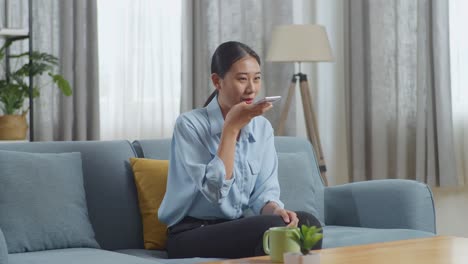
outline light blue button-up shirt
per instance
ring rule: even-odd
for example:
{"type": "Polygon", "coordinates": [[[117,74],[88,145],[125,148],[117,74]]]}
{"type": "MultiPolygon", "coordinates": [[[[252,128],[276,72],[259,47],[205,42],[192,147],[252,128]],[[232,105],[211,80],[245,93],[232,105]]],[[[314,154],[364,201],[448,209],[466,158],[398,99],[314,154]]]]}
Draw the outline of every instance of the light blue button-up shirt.
{"type": "Polygon", "coordinates": [[[158,213],[159,219],[169,226],[176,224],[186,216],[202,219],[236,219],[242,216],[244,210],[250,208],[255,214],[259,214],[264,205],[270,201],[275,202],[281,207],[285,205],[279,200],[280,190],[277,175],[278,160],[274,144],[273,130],[268,120],[261,116],[255,117],[241,131],[236,147],[233,176],[229,181],[225,179],[226,173],[223,161],[217,155],[224,119],[216,97],[205,108],[197,109],[183,114],[177,119],[172,140],[168,180],[166,192],[158,213]]]}

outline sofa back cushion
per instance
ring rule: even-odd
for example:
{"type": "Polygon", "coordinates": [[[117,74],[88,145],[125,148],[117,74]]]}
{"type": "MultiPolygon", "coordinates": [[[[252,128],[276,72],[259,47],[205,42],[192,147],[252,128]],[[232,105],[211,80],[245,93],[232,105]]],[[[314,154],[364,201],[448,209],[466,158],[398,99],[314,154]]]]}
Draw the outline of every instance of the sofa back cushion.
{"type": "Polygon", "coordinates": [[[144,158],[163,160],[168,160],[170,157],[171,139],[151,139],[147,140],[137,140],[132,143],[139,158],[144,158]]]}
{"type": "MultiPolygon", "coordinates": [[[[275,137],[275,145],[278,156],[279,165],[278,166],[278,176],[281,188],[281,196],[280,198],[287,208],[293,210],[302,210],[313,214],[323,225],[324,221],[324,187],[318,167],[318,163],[310,143],[307,139],[295,137],[275,137]]],[[[141,140],[132,142],[139,156],[152,159],[169,159],[170,145],[171,139],[161,139],[157,140],[141,140]]]]}
{"type": "Polygon", "coordinates": [[[112,250],[134,248],[143,248],[143,239],[141,221],[135,184],[129,161],[129,158],[137,156],[128,141],[76,141],[74,142],[47,142],[13,143],[0,144],[0,149],[28,152],[47,153],[80,152],[82,159],[83,178],[85,189],[89,218],[94,230],[96,239],[102,248],[112,250]]]}
{"type": "Polygon", "coordinates": [[[281,194],[280,199],[285,203],[285,207],[292,210],[299,210],[308,212],[312,214],[324,225],[324,185],[319,171],[317,159],[310,143],[307,139],[295,137],[275,137],[275,145],[278,156],[278,176],[281,189],[281,194]]]}
{"type": "Polygon", "coordinates": [[[9,253],[17,253],[65,248],[98,248],[93,229],[89,220],[83,181],[81,154],[77,152],[69,153],[34,153],[0,150],[0,226],[3,230],[9,253]]]}

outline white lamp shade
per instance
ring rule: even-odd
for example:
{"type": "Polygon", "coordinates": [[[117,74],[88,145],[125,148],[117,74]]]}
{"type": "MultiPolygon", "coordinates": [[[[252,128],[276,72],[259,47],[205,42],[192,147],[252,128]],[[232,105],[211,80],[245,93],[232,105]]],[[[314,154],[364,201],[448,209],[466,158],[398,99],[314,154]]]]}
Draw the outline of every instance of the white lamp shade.
{"type": "Polygon", "coordinates": [[[332,54],[328,38],[324,27],[320,25],[305,24],[307,25],[289,25],[279,26],[274,29],[272,36],[271,44],[267,54],[267,61],[280,62],[307,62],[330,61],[334,60],[332,54]]]}

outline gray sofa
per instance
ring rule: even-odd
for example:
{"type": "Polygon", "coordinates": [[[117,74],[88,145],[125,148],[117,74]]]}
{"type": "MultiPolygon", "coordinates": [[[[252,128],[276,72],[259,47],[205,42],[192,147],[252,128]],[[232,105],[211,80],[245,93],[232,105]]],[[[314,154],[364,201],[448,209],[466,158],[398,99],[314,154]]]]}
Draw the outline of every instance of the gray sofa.
{"type": "MultiPolygon", "coordinates": [[[[435,217],[432,193],[425,184],[407,180],[383,180],[362,182],[330,187],[324,187],[320,178],[316,160],[311,147],[307,140],[293,137],[276,137],[276,144],[279,160],[279,177],[281,188],[281,198],[288,209],[309,211],[318,217],[324,224],[324,236],[323,247],[328,248],[387,241],[435,236],[435,217]]],[[[0,150],[39,153],[54,153],[81,152],[84,186],[89,219],[100,248],[64,248],[21,253],[6,254],[8,247],[8,236],[3,241],[4,226],[0,226],[0,264],[46,263],[50,264],[97,263],[101,264],[138,263],[195,263],[213,260],[200,258],[184,259],[167,259],[165,251],[143,250],[142,228],[137,195],[129,160],[132,157],[143,157],[157,159],[169,159],[170,139],[163,140],[142,140],[131,143],[127,141],[42,142],[26,143],[10,143],[0,144],[0,150]]],[[[4,173],[0,170],[0,179],[4,173]]],[[[9,213],[0,211],[0,215],[9,213]]]]}

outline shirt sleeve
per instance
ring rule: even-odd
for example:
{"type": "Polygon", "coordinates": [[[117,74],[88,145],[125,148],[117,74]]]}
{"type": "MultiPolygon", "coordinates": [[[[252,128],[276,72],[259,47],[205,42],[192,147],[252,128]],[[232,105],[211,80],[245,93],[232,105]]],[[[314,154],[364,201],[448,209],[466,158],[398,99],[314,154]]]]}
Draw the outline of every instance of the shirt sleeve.
{"type": "Polygon", "coordinates": [[[266,147],[263,153],[265,154],[262,163],[261,170],[256,181],[253,193],[250,197],[249,204],[250,207],[256,215],[260,214],[263,207],[269,202],[274,202],[278,204],[281,208],[284,208],[284,204],[279,200],[280,194],[280,189],[278,179],[278,160],[275,148],[274,141],[274,137],[272,132],[269,138],[266,143],[266,147]]]}
{"type": "Polygon", "coordinates": [[[176,163],[171,174],[175,174],[179,177],[190,177],[195,184],[197,188],[204,196],[209,201],[213,203],[221,203],[228,194],[234,180],[234,177],[229,180],[225,180],[226,172],[224,163],[217,154],[213,155],[201,139],[200,135],[196,134],[202,129],[197,130],[188,118],[182,116],[177,119],[174,131],[172,151],[174,151],[170,161],[176,163]]]}

